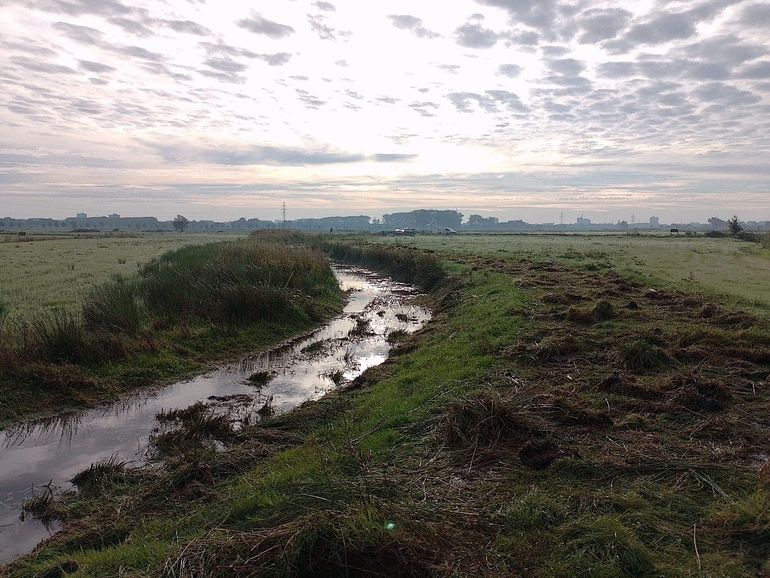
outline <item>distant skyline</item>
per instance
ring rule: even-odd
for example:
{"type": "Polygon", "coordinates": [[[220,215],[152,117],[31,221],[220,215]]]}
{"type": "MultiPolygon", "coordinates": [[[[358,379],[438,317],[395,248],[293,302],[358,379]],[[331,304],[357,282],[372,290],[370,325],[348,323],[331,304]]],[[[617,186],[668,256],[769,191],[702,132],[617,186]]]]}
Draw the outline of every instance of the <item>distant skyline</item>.
{"type": "Polygon", "coordinates": [[[659,216],[662,222],[692,222],[738,214],[743,220],[770,220],[770,2],[751,0],[662,1],[458,0],[454,2],[362,2],[353,0],[229,3],[200,0],[0,0],[0,216],[65,218],[78,212],[201,219],[232,220],[242,216],[277,221],[284,200],[291,218],[384,213],[421,208],[443,208],[533,222],[572,222],[582,214],[599,223],[659,216]]]}

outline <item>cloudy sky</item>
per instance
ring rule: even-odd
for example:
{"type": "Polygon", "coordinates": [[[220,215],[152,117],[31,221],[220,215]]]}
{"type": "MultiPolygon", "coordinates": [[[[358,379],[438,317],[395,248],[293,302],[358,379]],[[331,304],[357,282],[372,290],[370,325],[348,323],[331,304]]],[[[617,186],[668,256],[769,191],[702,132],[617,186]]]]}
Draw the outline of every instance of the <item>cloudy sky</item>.
{"type": "Polygon", "coordinates": [[[324,1],[104,0],[0,0],[0,216],[67,216],[76,213],[172,216],[180,211],[191,218],[279,218],[281,202],[287,202],[290,218],[339,214],[379,215],[393,210],[434,207],[534,221],[572,220],[582,213],[600,222],[660,215],[666,221],[699,220],[714,215],[770,219],[770,3],[752,0],[614,2],[583,0],[324,1]]]}

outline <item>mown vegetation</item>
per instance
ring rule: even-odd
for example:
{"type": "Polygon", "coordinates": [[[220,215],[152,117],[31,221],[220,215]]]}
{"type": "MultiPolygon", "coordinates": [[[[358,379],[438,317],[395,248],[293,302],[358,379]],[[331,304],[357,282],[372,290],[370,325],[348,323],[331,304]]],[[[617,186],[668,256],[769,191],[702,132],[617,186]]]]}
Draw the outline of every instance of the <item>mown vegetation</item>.
{"type": "MultiPolygon", "coordinates": [[[[345,389],[289,414],[235,430],[224,428],[204,406],[159,417],[164,424],[156,468],[126,471],[120,463],[94,468],[94,479],[116,480],[103,485],[79,480],[89,490],[51,508],[68,521],[68,530],[8,570],[12,577],[27,577],[64,569],[79,576],[510,576],[584,578],[761,576],[770,572],[770,446],[765,425],[770,406],[770,335],[763,320],[699,295],[644,285],[611,271],[580,270],[552,262],[484,258],[465,252],[447,253],[442,268],[450,275],[429,294],[436,315],[424,332],[400,340],[392,358],[345,389]]],[[[362,245],[351,252],[376,250],[362,245]]]]}
{"type": "Polygon", "coordinates": [[[751,311],[770,314],[770,235],[759,236],[759,243],[742,241],[736,238],[709,238],[703,237],[603,234],[464,234],[455,236],[431,235],[381,239],[382,243],[411,247],[444,255],[463,253],[514,262],[522,259],[540,262],[554,262],[569,268],[598,272],[614,270],[638,282],[669,287],[690,292],[699,292],[751,311]]]}
{"type": "Polygon", "coordinates": [[[11,420],[41,409],[57,410],[102,401],[132,387],[155,383],[199,370],[214,360],[267,345],[309,328],[336,311],[343,301],[325,255],[311,248],[287,245],[279,236],[265,234],[238,241],[185,247],[166,254],[143,266],[136,275],[116,278],[91,288],[82,299],[80,308],[43,309],[26,315],[6,316],[0,327],[0,381],[6,402],[0,411],[0,421],[11,420]]]}

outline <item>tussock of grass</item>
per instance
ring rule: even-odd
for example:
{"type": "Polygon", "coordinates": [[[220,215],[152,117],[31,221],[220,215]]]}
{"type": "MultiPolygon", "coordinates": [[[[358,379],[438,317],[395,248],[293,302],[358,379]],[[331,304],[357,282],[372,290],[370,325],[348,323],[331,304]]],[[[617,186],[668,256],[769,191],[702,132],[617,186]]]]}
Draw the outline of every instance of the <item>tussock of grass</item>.
{"type": "Polygon", "coordinates": [[[515,411],[509,402],[503,401],[499,394],[492,391],[484,391],[475,396],[454,403],[447,408],[443,419],[444,439],[447,446],[458,449],[475,449],[482,448],[491,449],[501,443],[531,431],[532,426],[526,415],[526,407],[523,405],[515,411]]]}
{"type": "Polygon", "coordinates": [[[218,414],[212,409],[201,401],[186,408],[161,412],[155,417],[161,425],[161,429],[152,435],[151,440],[153,446],[162,454],[183,451],[189,448],[196,448],[211,440],[222,442],[230,440],[236,435],[232,422],[228,416],[223,414],[218,414]]]}
{"type": "Polygon", "coordinates": [[[621,348],[622,357],[626,368],[635,373],[642,373],[651,371],[664,366],[670,363],[670,358],[663,349],[650,343],[646,340],[638,339],[625,344],[621,348]]]}
{"type": "Polygon", "coordinates": [[[115,484],[124,483],[131,480],[132,476],[127,467],[127,463],[117,460],[114,456],[109,459],[94,463],[87,469],[75,475],[71,480],[72,484],[81,492],[85,494],[98,494],[115,484]]]}

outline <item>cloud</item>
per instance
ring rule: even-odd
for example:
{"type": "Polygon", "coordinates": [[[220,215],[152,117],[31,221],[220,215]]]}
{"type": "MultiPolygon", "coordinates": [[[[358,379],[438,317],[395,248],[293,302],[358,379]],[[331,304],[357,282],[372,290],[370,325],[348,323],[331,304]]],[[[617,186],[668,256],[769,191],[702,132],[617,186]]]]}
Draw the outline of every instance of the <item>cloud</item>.
{"type": "Polygon", "coordinates": [[[770,61],[760,61],[746,66],[739,71],[738,72],[737,76],[741,78],[754,79],[758,79],[762,80],[770,78],[770,61]]]}
{"type": "Polygon", "coordinates": [[[561,74],[574,76],[580,74],[586,68],[584,63],[575,59],[556,59],[552,60],[548,60],[546,64],[551,71],[561,74]]]}
{"type": "Polygon", "coordinates": [[[415,34],[418,37],[431,39],[440,37],[441,35],[424,27],[422,19],[409,15],[389,15],[388,17],[396,28],[408,30],[415,34]]]}
{"type": "Polygon", "coordinates": [[[497,113],[501,105],[510,111],[517,112],[525,112],[526,109],[517,95],[513,93],[503,90],[487,90],[483,94],[468,92],[451,92],[446,96],[459,112],[469,113],[475,111],[471,103],[474,103],[483,110],[490,113],[497,113]]]}
{"type": "Polygon", "coordinates": [[[165,20],[164,22],[167,27],[177,32],[203,36],[211,35],[211,31],[207,28],[195,22],[188,20],[165,20]]]}
{"type": "Polygon", "coordinates": [[[766,3],[756,3],[745,7],[742,11],[740,21],[745,26],[753,28],[770,28],[770,4],[766,3]]]}
{"type": "Polygon", "coordinates": [[[425,101],[421,102],[413,102],[409,104],[409,108],[410,108],[422,116],[428,118],[436,116],[436,111],[440,108],[438,104],[430,101],[425,101]]]}
{"type": "Polygon", "coordinates": [[[23,68],[30,71],[48,74],[78,74],[75,70],[67,66],[39,61],[39,60],[24,56],[15,56],[10,59],[12,63],[19,67],[23,68]]]}
{"type": "Polygon", "coordinates": [[[90,27],[72,24],[67,22],[57,22],[53,24],[54,28],[73,40],[82,44],[91,45],[97,45],[101,43],[103,35],[101,31],[90,27]]]}
{"type": "Polygon", "coordinates": [[[522,68],[518,65],[514,64],[500,64],[497,70],[497,74],[509,77],[511,78],[516,77],[522,72],[522,68]]]}
{"type": "Polygon", "coordinates": [[[490,48],[496,45],[501,36],[492,30],[483,27],[477,23],[467,23],[457,28],[455,32],[455,37],[458,44],[462,46],[473,48],[490,48]]]}
{"type": "Polygon", "coordinates": [[[637,44],[658,44],[680,39],[685,39],[694,35],[696,31],[695,23],[691,16],[686,13],[664,13],[644,23],[633,26],[627,34],[626,39],[637,44]]]}
{"type": "Polygon", "coordinates": [[[254,14],[252,17],[239,20],[238,25],[243,28],[257,34],[265,35],[271,38],[283,38],[294,34],[295,30],[290,26],[282,24],[266,19],[259,15],[254,14]]]}
{"type": "Polygon", "coordinates": [[[601,41],[615,38],[626,26],[632,16],[631,12],[623,9],[593,9],[580,13],[577,24],[581,32],[578,38],[579,42],[586,44],[596,43],[601,41]]]}
{"type": "Polygon", "coordinates": [[[318,1],[314,3],[314,4],[318,9],[323,11],[332,12],[336,11],[336,9],[334,5],[328,2],[320,1],[318,1]]]}
{"type": "Polygon", "coordinates": [[[452,74],[456,74],[460,69],[461,67],[460,65],[452,64],[440,64],[436,67],[442,70],[444,70],[452,74]]]}
{"type": "Polygon", "coordinates": [[[262,60],[267,63],[271,66],[281,66],[288,63],[291,59],[292,55],[288,53],[282,52],[281,53],[263,54],[259,54],[255,55],[255,58],[262,60]]]}
{"type": "Polygon", "coordinates": [[[184,145],[162,145],[152,144],[153,148],[166,160],[178,163],[202,162],[207,164],[235,166],[261,165],[276,166],[305,166],[339,164],[361,162],[367,159],[362,154],[334,152],[323,150],[315,150],[267,146],[237,147],[230,148],[226,146],[210,147],[196,147],[184,145]]]}
{"type": "Polygon", "coordinates": [[[419,156],[415,154],[380,153],[373,155],[373,159],[377,162],[400,162],[413,160],[419,156]]]}
{"type": "Polygon", "coordinates": [[[97,73],[102,73],[111,72],[115,70],[115,68],[111,66],[100,63],[89,61],[80,60],[79,63],[80,67],[87,71],[97,73]]]}
{"type": "Polygon", "coordinates": [[[542,30],[554,30],[554,25],[557,19],[558,13],[556,0],[539,0],[535,2],[528,0],[478,0],[483,4],[504,9],[509,12],[511,21],[515,23],[521,23],[542,30]]]}
{"type": "Polygon", "coordinates": [[[230,73],[234,73],[241,72],[247,69],[248,67],[242,63],[233,60],[225,57],[221,58],[209,58],[203,63],[207,66],[221,72],[230,73]]]}

